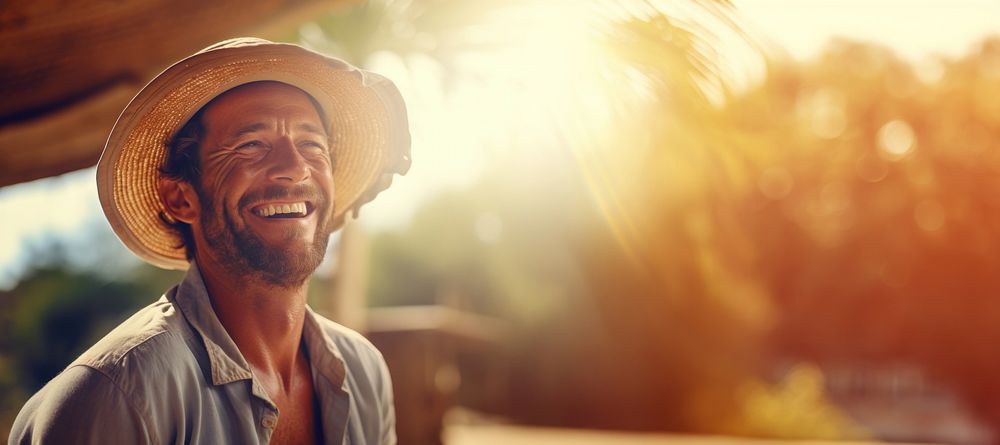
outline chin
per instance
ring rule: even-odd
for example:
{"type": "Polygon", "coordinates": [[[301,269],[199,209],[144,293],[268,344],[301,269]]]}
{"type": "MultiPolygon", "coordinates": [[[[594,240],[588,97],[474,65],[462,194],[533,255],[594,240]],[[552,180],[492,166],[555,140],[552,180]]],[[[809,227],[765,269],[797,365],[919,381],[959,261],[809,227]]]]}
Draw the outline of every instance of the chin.
{"type": "Polygon", "coordinates": [[[316,228],[311,240],[302,239],[300,232],[287,233],[279,242],[269,242],[246,227],[239,227],[224,215],[224,223],[206,231],[206,240],[218,254],[216,256],[234,277],[253,277],[269,285],[286,288],[302,286],[322,261],[326,253],[330,232],[323,227],[316,228]]]}
{"type": "Polygon", "coordinates": [[[280,287],[292,287],[302,285],[316,269],[323,260],[326,250],[326,242],[322,243],[322,248],[315,241],[312,245],[295,248],[271,248],[260,246],[245,245],[241,250],[249,272],[257,276],[263,281],[268,284],[280,287]]]}

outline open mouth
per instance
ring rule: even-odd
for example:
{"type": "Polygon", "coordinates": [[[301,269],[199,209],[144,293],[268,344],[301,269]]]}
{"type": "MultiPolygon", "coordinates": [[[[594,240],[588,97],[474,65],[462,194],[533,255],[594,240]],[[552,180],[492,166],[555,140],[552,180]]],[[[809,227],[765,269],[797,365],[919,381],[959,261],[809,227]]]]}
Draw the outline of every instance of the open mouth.
{"type": "Polygon", "coordinates": [[[301,218],[307,216],[312,212],[313,208],[311,203],[303,201],[303,202],[264,204],[258,206],[252,209],[253,213],[258,216],[271,219],[292,218],[301,218]]]}

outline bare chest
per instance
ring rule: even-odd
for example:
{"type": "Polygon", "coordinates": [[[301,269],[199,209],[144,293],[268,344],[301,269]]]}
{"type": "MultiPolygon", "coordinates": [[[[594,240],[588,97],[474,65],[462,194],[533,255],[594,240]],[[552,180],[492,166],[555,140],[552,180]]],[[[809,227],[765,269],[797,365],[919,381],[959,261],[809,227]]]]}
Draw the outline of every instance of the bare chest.
{"type": "Polygon", "coordinates": [[[270,444],[315,444],[322,443],[322,428],[320,418],[320,409],[315,396],[311,391],[306,394],[297,394],[281,402],[277,402],[280,416],[271,438],[270,444]]]}
{"type": "Polygon", "coordinates": [[[321,415],[318,398],[316,397],[308,367],[306,367],[298,372],[293,384],[285,391],[278,390],[268,391],[279,412],[279,417],[271,437],[270,444],[318,444],[323,442],[321,415]]]}

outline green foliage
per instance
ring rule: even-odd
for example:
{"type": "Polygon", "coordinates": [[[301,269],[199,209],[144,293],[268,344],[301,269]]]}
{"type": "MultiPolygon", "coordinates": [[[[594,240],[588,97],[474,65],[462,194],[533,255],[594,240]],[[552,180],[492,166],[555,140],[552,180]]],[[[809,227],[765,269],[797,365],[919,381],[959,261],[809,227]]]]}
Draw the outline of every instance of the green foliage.
{"type": "Polygon", "coordinates": [[[447,304],[480,313],[528,322],[543,320],[553,311],[586,297],[586,290],[579,286],[579,265],[572,255],[572,241],[580,236],[587,223],[580,221],[578,207],[586,205],[585,197],[571,178],[554,175],[538,178],[522,170],[515,180],[508,170],[497,169],[494,176],[469,190],[446,192],[431,200],[418,211],[409,227],[402,232],[380,234],[373,241],[370,297],[373,305],[428,304],[447,304]],[[549,193],[532,192],[538,181],[546,182],[549,193]]]}

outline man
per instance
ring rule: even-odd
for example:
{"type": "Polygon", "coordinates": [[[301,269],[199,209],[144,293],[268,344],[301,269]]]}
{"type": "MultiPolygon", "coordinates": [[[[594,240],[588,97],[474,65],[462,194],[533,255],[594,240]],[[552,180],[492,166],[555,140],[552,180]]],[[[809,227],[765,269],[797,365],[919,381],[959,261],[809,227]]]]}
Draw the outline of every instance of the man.
{"type": "Polygon", "coordinates": [[[157,301],[131,317],[74,362],[28,401],[13,425],[10,443],[191,444],[279,443],[379,444],[395,442],[391,381],[381,355],[365,338],[312,312],[305,303],[308,278],[323,258],[330,233],[342,224],[348,211],[357,209],[388,186],[394,173],[404,174],[409,166],[409,136],[403,99],[389,80],[302,48],[255,39],[236,39],[218,43],[168,68],[143,89],[125,109],[111,133],[97,170],[99,195],[107,218],[123,243],[144,260],[161,267],[188,268],[186,278],[157,301]]]}

